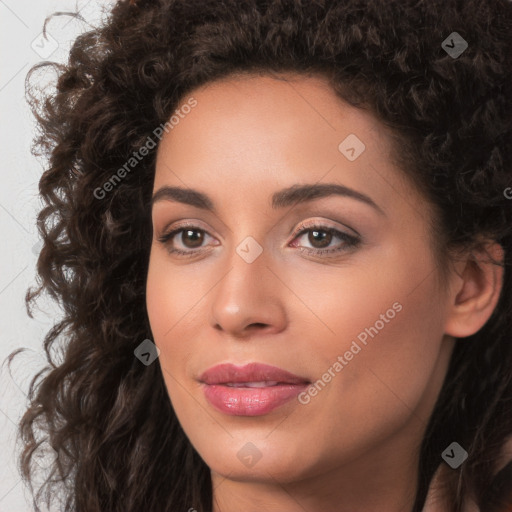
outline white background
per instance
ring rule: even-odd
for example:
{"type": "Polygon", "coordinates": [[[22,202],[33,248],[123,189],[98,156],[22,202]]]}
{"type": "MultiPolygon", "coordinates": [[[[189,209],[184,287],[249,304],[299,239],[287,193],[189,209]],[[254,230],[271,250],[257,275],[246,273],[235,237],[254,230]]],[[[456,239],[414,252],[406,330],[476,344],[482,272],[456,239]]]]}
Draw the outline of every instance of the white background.
{"type": "MultiPolygon", "coordinates": [[[[17,468],[17,454],[22,444],[16,443],[17,424],[27,405],[27,394],[30,380],[46,363],[42,343],[45,334],[60,318],[60,308],[44,298],[38,302],[40,309],[34,308],[34,320],[28,316],[24,302],[26,290],[36,284],[36,254],[40,247],[36,224],[36,216],[41,203],[38,197],[38,182],[46,162],[31,155],[30,149],[36,126],[25,99],[25,78],[29,69],[36,63],[46,60],[65,63],[72,42],[77,35],[91,29],[92,25],[101,23],[102,9],[110,9],[114,0],[0,0],[0,139],[1,143],[0,230],[1,241],[0,262],[0,355],[2,365],[0,371],[0,512],[30,512],[34,510],[28,489],[24,485],[17,468]],[[79,12],[85,21],[78,21],[68,16],[57,16],[47,23],[48,41],[44,41],[41,34],[45,17],[57,11],[79,12]],[[19,346],[29,349],[14,358],[11,376],[4,359],[19,346]]],[[[55,78],[55,73],[47,73],[49,81],[55,78]]]]}

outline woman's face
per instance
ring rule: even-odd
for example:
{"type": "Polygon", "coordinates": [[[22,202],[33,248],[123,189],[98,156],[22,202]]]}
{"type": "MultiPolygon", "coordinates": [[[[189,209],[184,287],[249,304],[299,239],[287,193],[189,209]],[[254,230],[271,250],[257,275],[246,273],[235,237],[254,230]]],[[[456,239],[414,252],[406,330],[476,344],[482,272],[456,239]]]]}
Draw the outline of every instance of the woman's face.
{"type": "Polygon", "coordinates": [[[161,141],[157,156],[152,217],[154,234],[147,283],[147,309],[165,383],[173,406],[186,435],[213,472],[237,480],[297,481],[351,464],[366,470],[387,463],[413,472],[421,438],[446,371],[454,339],[444,335],[448,297],[437,285],[437,271],[428,234],[429,206],[391,162],[389,141],[373,116],[342,103],[320,78],[301,78],[289,82],[254,76],[216,82],[196,90],[181,103],[195,106],[182,109],[161,141]],[[297,377],[267,371],[250,363],[274,366],[297,377]],[[204,375],[212,366],[232,364],[230,368],[204,375]],[[178,228],[183,229],[165,242],[158,240],[178,228]],[[302,193],[293,194],[294,187],[306,187],[302,193]]]}

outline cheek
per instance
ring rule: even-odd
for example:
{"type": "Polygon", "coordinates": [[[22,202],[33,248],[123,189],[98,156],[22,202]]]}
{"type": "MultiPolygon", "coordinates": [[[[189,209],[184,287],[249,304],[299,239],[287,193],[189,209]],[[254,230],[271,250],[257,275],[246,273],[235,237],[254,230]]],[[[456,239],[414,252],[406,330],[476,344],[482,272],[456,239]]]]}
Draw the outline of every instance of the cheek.
{"type": "MultiPolygon", "coordinates": [[[[151,255],[149,265],[146,287],[146,305],[151,328],[156,344],[168,354],[181,349],[186,345],[172,342],[184,328],[199,330],[204,321],[196,318],[203,303],[203,299],[212,285],[206,277],[198,279],[197,274],[185,266],[176,268],[171,266],[164,255],[159,254],[160,250],[156,249],[151,255]]],[[[194,335],[194,331],[189,334],[187,330],[187,336],[194,335]]]]}
{"type": "MultiPolygon", "coordinates": [[[[185,370],[188,366],[188,361],[194,356],[189,339],[199,339],[199,333],[200,319],[195,318],[201,303],[200,299],[206,293],[201,288],[201,280],[189,280],[188,272],[170,271],[170,265],[165,260],[165,256],[151,254],[149,265],[146,288],[146,306],[154,343],[160,349],[159,362],[168,392],[174,407],[177,408],[181,392],[180,383],[185,380],[185,370]],[[192,332],[185,331],[191,328],[192,332]],[[196,328],[198,333],[193,332],[196,328]]],[[[180,407],[187,407],[186,402],[180,407]]]]}
{"type": "Polygon", "coordinates": [[[201,298],[206,292],[201,289],[201,280],[195,280],[185,271],[170,271],[170,266],[165,257],[158,254],[158,248],[156,253],[151,252],[146,287],[146,305],[154,342],[160,350],[160,355],[158,359],[169,397],[180,422],[188,425],[187,418],[193,416],[195,404],[188,394],[183,392],[183,384],[188,361],[193,357],[193,351],[188,339],[198,339],[201,322],[197,316],[201,298]],[[188,329],[196,329],[197,333],[189,332],[188,329]]]}
{"type": "MultiPolygon", "coordinates": [[[[316,276],[314,287],[314,310],[322,320],[322,324],[317,323],[327,335],[307,336],[311,344],[308,350],[315,354],[316,378],[330,381],[310,402],[317,414],[325,416],[331,414],[335,422],[338,416],[333,411],[338,411],[340,402],[353,419],[352,425],[387,423],[397,425],[407,417],[437,385],[434,375],[444,333],[444,320],[443,301],[436,286],[433,263],[425,257],[426,247],[421,257],[412,256],[402,246],[401,250],[389,251],[365,266],[342,271],[343,279],[333,283],[328,274],[316,276]],[[336,375],[329,379],[329,369],[336,375]],[[339,355],[345,360],[340,364],[339,355]]],[[[305,280],[300,283],[298,294],[304,296],[308,288],[305,280]]],[[[349,428],[339,419],[342,430],[349,428]]]]}

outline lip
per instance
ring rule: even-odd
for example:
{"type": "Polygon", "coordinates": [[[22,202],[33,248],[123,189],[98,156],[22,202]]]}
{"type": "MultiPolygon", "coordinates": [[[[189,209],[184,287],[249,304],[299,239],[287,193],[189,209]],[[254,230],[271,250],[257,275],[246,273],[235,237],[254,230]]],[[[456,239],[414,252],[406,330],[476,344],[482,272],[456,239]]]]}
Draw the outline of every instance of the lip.
{"type": "Polygon", "coordinates": [[[245,416],[257,416],[266,414],[283,405],[294,398],[310,384],[309,380],[277,367],[259,363],[251,363],[241,366],[225,363],[213,367],[204,372],[199,378],[206,398],[214,408],[228,415],[245,416]],[[243,387],[243,383],[268,383],[268,385],[263,384],[259,387],[243,387]]]}

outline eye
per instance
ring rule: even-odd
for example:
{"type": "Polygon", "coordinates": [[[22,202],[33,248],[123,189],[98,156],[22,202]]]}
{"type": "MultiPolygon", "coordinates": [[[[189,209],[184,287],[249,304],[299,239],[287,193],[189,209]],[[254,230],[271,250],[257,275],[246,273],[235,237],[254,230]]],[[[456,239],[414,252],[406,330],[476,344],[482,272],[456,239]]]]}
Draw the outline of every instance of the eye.
{"type": "Polygon", "coordinates": [[[202,245],[206,237],[213,238],[202,229],[197,226],[191,224],[189,225],[182,225],[165,234],[158,238],[157,240],[167,246],[167,250],[171,253],[183,256],[193,256],[203,251],[197,249],[204,249],[202,245]],[[174,238],[185,248],[176,247],[174,246],[175,242],[174,238]],[[180,234],[180,236],[175,236],[180,234]]]}
{"type": "MultiPolygon", "coordinates": [[[[343,252],[360,244],[360,239],[353,235],[348,234],[326,225],[316,223],[310,225],[300,224],[299,231],[295,236],[295,240],[303,238],[305,234],[308,234],[306,241],[314,247],[301,247],[300,251],[318,255],[330,254],[343,252]],[[341,240],[341,244],[333,247],[328,247],[334,239],[341,240]]],[[[293,242],[292,246],[296,247],[297,243],[293,242]]]]}

